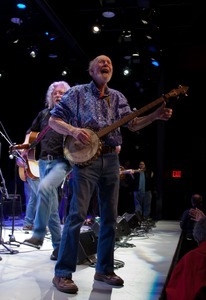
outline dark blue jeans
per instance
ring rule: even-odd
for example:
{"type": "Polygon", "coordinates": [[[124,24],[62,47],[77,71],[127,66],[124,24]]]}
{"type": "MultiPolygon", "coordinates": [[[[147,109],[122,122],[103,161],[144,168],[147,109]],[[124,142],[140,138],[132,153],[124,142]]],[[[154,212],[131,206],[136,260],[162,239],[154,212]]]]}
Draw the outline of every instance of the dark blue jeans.
{"type": "Polygon", "coordinates": [[[100,225],[98,238],[96,271],[103,274],[115,271],[114,270],[114,252],[116,229],[117,210],[119,190],[119,159],[117,153],[102,154],[96,159],[92,161],[90,165],[83,167],[73,166],[73,195],[71,201],[69,214],[65,221],[58,256],[58,260],[55,267],[55,276],[62,277],[72,278],[72,274],[76,269],[76,264],[78,256],[78,247],[81,227],[86,218],[90,200],[96,187],[98,191],[98,196],[100,220],[100,225]]]}
{"type": "Polygon", "coordinates": [[[40,180],[38,192],[37,206],[36,210],[36,214],[34,222],[34,226],[33,237],[43,240],[46,234],[46,226],[48,226],[51,234],[52,244],[54,249],[59,246],[61,238],[61,225],[58,208],[59,204],[58,192],[57,189],[63,181],[69,169],[67,162],[63,160],[43,160],[39,159],[40,176],[40,180]]]}

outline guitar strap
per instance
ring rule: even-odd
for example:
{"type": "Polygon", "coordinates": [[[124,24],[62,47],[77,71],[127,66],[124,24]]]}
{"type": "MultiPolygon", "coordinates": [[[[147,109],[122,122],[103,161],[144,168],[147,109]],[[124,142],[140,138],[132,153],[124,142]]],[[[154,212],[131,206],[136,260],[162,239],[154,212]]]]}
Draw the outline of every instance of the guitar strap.
{"type": "MultiPolygon", "coordinates": [[[[36,147],[37,145],[48,131],[50,129],[52,129],[47,125],[38,135],[35,140],[31,143],[29,149],[32,149],[36,147]]],[[[41,121],[42,123],[50,113],[50,110],[46,110],[46,112],[44,112],[44,115],[41,121]]]]}
{"type": "Polygon", "coordinates": [[[34,141],[30,144],[29,149],[32,149],[36,147],[37,145],[48,131],[52,128],[47,125],[38,135],[35,141],[34,141]]]}

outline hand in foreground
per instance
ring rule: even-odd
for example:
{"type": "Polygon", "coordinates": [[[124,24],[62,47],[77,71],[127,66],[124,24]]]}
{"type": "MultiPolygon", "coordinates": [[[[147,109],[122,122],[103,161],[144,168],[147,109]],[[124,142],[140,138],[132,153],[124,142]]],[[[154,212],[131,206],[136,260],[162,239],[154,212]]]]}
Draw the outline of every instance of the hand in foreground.
{"type": "Polygon", "coordinates": [[[73,137],[80,142],[85,145],[88,145],[92,143],[92,139],[90,133],[84,129],[82,128],[76,128],[74,127],[72,134],[73,137]]]}
{"type": "Polygon", "coordinates": [[[192,220],[197,221],[198,221],[203,217],[205,217],[205,214],[200,209],[196,208],[191,208],[189,211],[189,215],[190,215],[192,220]]]}
{"type": "Polygon", "coordinates": [[[173,111],[171,108],[166,108],[166,102],[164,102],[156,111],[156,119],[162,120],[166,121],[171,118],[173,111]]]}

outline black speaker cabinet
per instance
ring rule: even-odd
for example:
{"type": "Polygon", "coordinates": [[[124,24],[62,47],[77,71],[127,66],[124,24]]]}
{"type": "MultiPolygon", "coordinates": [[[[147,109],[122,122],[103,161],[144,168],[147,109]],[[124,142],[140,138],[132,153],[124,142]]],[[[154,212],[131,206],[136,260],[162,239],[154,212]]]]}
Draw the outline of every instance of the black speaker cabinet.
{"type": "Polygon", "coordinates": [[[133,229],[140,227],[141,227],[141,219],[137,217],[139,216],[136,214],[132,214],[124,213],[122,216],[127,222],[130,228],[133,229]]]}
{"type": "Polygon", "coordinates": [[[97,237],[98,237],[99,231],[100,226],[98,222],[94,222],[96,223],[92,224],[91,228],[94,232],[96,236],[97,237]]]}
{"type": "Polygon", "coordinates": [[[22,206],[21,195],[19,194],[13,195],[15,194],[9,194],[9,198],[8,199],[4,199],[2,200],[3,206],[3,217],[6,219],[10,217],[17,217],[17,216],[21,217],[22,215],[22,206]]]}
{"type": "Polygon", "coordinates": [[[94,232],[93,230],[89,230],[85,231],[82,231],[80,234],[79,247],[78,251],[78,255],[77,264],[81,264],[85,262],[85,261],[89,261],[92,262],[92,259],[91,259],[97,252],[97,237],[94,232]]]}
{"type": "Polygon", "coordinates": [[[119,237],[130,235],[131,231],[131,229],[128,224],[125,218],[121,217],[118,217],[117,220],[116,235],[116,239],[121,238],[119,237]]]}

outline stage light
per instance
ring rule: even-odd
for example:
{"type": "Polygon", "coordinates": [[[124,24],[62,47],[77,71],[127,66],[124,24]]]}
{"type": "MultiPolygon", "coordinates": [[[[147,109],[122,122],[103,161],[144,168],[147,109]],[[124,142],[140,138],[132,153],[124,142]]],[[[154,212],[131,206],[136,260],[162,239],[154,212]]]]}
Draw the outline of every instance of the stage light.
{"type": "Polygon", "coordinates": [[[158,61],[152,58],[151,60],[151,64],[156,67],[159,67],[160,65],[158,61]]]}
{"type": "Polygon", "coordinates": [[[38,48],[36,46],[32,46],[28,48],[27,48],[29,55],[31,58],[36,58],[36,57],[38,53],[38,48]]]}
{"type": "Polygon", "coordinates": [[[26,5],[24,1],[20,1],[22,2],[18,2],[16,6],[18,7],[16,8],[23,9],[21,10],[26,9],[26,5]]]}
{"type": "Polygon", "coordinates": [[[47,38],[51,41],[52,41],[56,40],[57,36],[53,33],[47,31],[44,33],[47,38]]]}
{"type": "Polygon", "coordinates": [[[97,23],[93,25],[92,28],[92,32],[95,34],[97,34],[101,32],[101,26],[97,23]]]}
{"type": "Polygon", "coordinates": [[[14,24],[21,25],[23,23],[22,19],[21,19],[17,17],[13,17],[9,20],[14,24]]]}
{"type": "Polygon", "coordinates": [[[123,75],[125,76],[129,76],[130,75],[130,71],[129,67],[125,67],[123,70],[123,75]]]}
{"type": "Polygon", "coordinates": [[[132,35],[131,30],[123,30],[122,35],[121,36],[123,41],[126,42],[131,42],[132,35]]]}
{"type": "Polygon", "coordinates": [[[101,14],[106,18],[113,18],[115,15],[115,13],[111,11],[105,11],[101,14]]]}

